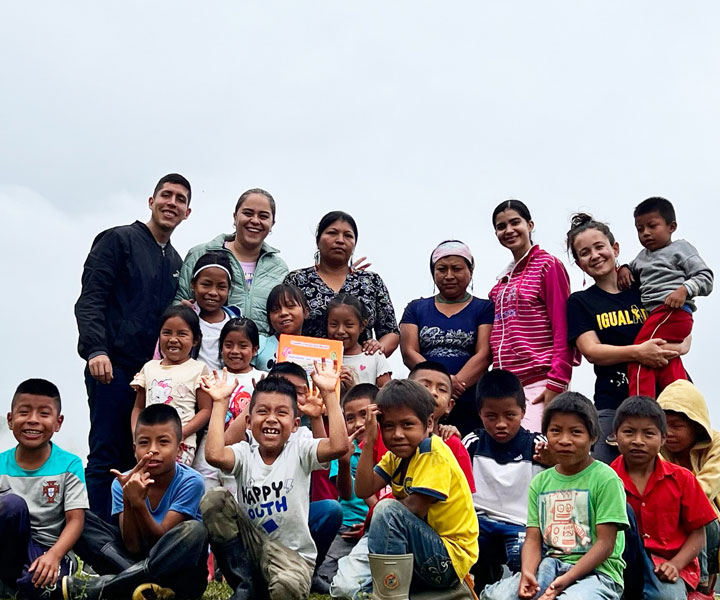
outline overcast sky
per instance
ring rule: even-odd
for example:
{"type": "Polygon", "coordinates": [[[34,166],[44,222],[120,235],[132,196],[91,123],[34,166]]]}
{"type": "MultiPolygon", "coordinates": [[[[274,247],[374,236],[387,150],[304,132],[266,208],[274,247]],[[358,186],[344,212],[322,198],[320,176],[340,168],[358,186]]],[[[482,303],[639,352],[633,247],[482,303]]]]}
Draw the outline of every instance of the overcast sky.
{"type": "MultiPolygon", "coordinates": [[[[7,410],[15,385],[29,376],[46,377],[60,385],[66,418],[58,443],[86,456],[88,415],[73,307],[79,293],[81,268],[94,236],[104,228],[148,218],[147,200],[158,177],[175,170],[186,175],[193,185],[192,214],[172,238],[180,253],[231,228],[234,203],[242,191],[255,186],[269,190],[278,202],[277,224],[268,242],[279,248],[291,269],[312,264],[315,224],[326,211],[340,208],[355,215],[360,231],[357,255],[367,254],[390,289],[399,319],[408,300],[433,293],[427,258],[435,244],[450,237],[467,241],[478,259],[473,292],[484,298],[511,255],[497,243],[489,220],[497,203],[514,196],[528,203],[536,223],[536,241],[566,262],[575,290],[582,289],[582,276],[563,251],[570,213],[582,209],[609,223],[621,243],[622,261],[630,260],[640,249],[633,227],[632,208],[649,195],[664,195],[676,203],[679,236],[694,243],[711,266],[719,265],[718,155],[720,88],[717,2],[481,2],[198,2],[171,1],[5,3],[0,21],[0,207],[0,247],[5,283],[0,300],[3,353],[0,398],[7,410]]],[[[692,351],[685,361],[720,427],[720,409],[712,405],[718,293],[698,302],[692,351]]],[[[591,396],[594,379],[586,362],[573,376],[573,388],[591,396]]],[[[0,427],[0,449],[13,442],[6,427],[0,427]]],[[[392,359],[396,376],[405,374],[398,352],[392,359]]]]}

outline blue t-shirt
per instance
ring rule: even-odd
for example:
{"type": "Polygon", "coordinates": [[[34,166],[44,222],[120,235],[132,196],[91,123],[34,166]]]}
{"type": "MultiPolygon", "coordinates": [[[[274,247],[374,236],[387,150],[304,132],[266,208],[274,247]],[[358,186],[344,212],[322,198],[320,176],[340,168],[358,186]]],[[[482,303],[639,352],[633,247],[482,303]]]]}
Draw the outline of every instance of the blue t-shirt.
{"type": "MultiPolygon", "coordinates": [[[[343,526],[350,526],[364,522],[368,512],[368,506],[365,501],[355,495],[354,490],[354,483],[356,474],[357,466],[361,452],[357,442],[353,439],[354,451],[350,460],[350,468],[353,485],[352,496],[350,500],[339,499],[343,514],[343,526]]],[[[330,468],[329,476],[331,479],[338,476],[339,468],[338,460],[332,460],[330,468]]]]}
{"type": "MultiPolygon", "coordinates": [[[[175,467],[175,475],[155,509],[151,508],[150,503],[146,500],[148,510],[157,523],[161,523],[170,510],[186,515],[197,520],[201,520],[199,504],[205,490],[203,478],[199,473],[190,467],[176,462],[175,467]]],[[[122,487],[116,478],[112,483],[112,514],[117,515],[124,511],[122,487]]]]}
{"type": "Polygon", "coordinates": [[[404,312],[401,323],[415,324],[418,328],[420,354],[427,360],[432,360],[443,364],[451,374],[456,374],[476,352],[478,326],[486,324],[492,324],[494,320],[494,306],[491,301],[473,297],[469,304],[458,313],[450,317],[445,316],[436,309],[434,297],[417,299],[410,302],[404,312]]]}

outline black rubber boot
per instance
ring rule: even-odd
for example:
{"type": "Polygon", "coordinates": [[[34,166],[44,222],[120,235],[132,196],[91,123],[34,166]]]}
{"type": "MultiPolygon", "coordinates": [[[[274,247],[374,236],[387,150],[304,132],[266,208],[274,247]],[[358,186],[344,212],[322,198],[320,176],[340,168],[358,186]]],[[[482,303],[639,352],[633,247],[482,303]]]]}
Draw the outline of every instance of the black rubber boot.
{"type": "Polygon", "coordinates": [[[237,538],[228,542],[212,543],[212,549],[221,571],[225,577],[228,584],[234,592],[230,600],[253,600],[255,596],[254,591],[254,571],[251,561],[246,552],[240,539],[237,538]]]}

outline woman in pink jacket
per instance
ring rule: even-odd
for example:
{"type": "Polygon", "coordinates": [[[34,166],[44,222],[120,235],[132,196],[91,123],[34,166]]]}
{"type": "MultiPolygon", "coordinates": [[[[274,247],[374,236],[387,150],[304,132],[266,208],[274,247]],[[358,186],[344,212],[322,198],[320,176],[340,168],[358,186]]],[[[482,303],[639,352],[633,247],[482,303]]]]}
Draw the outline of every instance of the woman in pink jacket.
{"type": "Polygon", "coordinates": [[[541,423],[544,406],[558,394],[566,390],[570,380],[573,360],[573,350],[568,346],[566,307],[570,291],[569,277],[561,261],[532,243],[531,235],[534,225],[528,208],[520,200],[507,200],[494,209],[492,219],[495,233],[500,243],[513,253],[513,261],[500,275],[489,296],[495,307],[495,316],[490,341],[493,357],[493,368],[503,368],[516,374],[523,384],[527,400],[526,412],[521,425],[532,432],[541,431],[541,423]]]}

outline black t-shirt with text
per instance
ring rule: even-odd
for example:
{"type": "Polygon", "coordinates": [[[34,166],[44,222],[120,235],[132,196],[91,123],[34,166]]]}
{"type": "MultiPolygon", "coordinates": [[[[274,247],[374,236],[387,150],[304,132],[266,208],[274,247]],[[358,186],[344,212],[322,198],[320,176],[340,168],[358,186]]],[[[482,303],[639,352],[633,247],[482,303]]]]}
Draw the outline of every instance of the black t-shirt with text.
{"type": "MultiPolygon", "coordinates": [[[[601,343],[616,346],[632,345],[648,314],[641,302],[639,291],[636,287],[614,294],[602,290],[595,284],[589,289],[571,294],[567,306],[569,343],[574,344],[579,336],[589,331],[595,331],[601,343]]],[[[596,382],[594,400],[597,409],[616,409],[622,401],[628,397],[627,362],[605,366],[595,365],[596,382]]]]}

